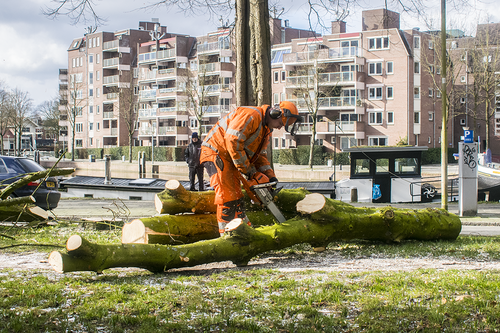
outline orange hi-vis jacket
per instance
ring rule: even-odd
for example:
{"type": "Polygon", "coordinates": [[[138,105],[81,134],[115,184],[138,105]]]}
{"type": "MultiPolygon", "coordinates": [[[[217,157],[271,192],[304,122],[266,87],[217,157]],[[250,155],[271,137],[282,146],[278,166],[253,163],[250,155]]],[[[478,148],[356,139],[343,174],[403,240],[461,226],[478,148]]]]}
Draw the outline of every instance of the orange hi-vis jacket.
{"type": "Polygon", "coordinates": [[[252,174],[256,171],[260,171],[270,178],[276,177],[266,156],[266,151],[272,131],[264,124],[265,115],[268,105],[263,105],[262,107],[244,106],[239,107],[235,110],[220,120],[208,133],[202,145],[209,148],[223,159],[232,162],[239,172],[246,175],[252,174]]]}

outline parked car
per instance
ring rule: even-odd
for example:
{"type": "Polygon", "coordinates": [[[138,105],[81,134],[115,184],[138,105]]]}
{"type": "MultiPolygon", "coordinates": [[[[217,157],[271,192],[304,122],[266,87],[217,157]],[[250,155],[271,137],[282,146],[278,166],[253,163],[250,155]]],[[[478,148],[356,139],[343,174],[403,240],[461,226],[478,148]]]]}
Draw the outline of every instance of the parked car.
{"type": "MultiPolygon", "coordinates": [[[[43,179],[31,182],[27,185],[17,189],[11,194],[11,197],[33,196],[36,200],[35,204],[40,207],[46,210],[56,208],[60,199],[61,194],[58,190],[59,183],[55,177],[48,177],[44,182],[43,179]]],[[[46,169],[34,161],[24,157],[0,156],[0,189],[14,182],[30,173],[43,171],[46,169]]]]}

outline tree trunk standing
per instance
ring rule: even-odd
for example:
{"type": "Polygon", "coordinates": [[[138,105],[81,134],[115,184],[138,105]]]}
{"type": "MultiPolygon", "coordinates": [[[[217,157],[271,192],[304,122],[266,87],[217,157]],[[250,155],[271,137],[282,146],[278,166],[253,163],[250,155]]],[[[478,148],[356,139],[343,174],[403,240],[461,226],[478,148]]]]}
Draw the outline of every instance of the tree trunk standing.
{"type": "Polygon", "coordinates": [[[251,84],[249,68],[248,69],[250,50],[250,33],[249,24],[250,18],[249,9],[250,5],[248,0],[236,0],[235,36],[236,58],[236,71],[235,75],[236,79],[235,85],[236,89],[236,105],[240,106],[245,105],[249,105],[250,98],[248,94],[251,84]]]}
{"type": "Polygon", "coordinates": [[[130,135],[129,133],[129,145],[128,149],[129,159],[129,163],[132,163],[132,149],[133,135],[130,135]]]}

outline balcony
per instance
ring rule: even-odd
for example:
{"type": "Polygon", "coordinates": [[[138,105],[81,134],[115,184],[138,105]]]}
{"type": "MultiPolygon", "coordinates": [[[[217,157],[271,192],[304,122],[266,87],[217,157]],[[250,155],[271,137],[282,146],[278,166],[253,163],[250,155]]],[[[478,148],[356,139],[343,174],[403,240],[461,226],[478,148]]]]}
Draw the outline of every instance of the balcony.
{"type": "Polygon", "coordinates": [[[209,105],[207,106],[202,106],[203,114],[204,112],[203,117],[205,118],[212,117],[216,117],[220,118],[221,117],[223,113],[225,113],[229,112],[229,106],[223,105],[209,105]]]}
{"type": "Polygon", "coordinates": [[[139,118],[152,118],[157,116],[157,109],[155,108],[151,108],[153,109],[139,109],[139,118]]]}
{"type": "Polygon", "coordinates": [[[157,91],[156,89],[150,89],[146,90],[141,90],[139,96],[139,100],[143,101],[148,100],[154,100],[156,99],[157,91]]]}
{"type": "MultiPolygon", "coordinates": [[[[318,83],[321,85],[335,85],[341,83],[353,83],[355,76],[355,72],[334,72],[330,73],[318,73],[318,83]]],[[[314,86],[314,75],[310,75],[306,76],[291,76],[287,77],[286,81],[287,85],[298,87],[303,87],[305,88],[314,86]]]]}
{"type": "Polygon", "coordinates": [[[126,38],[125,40],[116,40],[105,42],[103,44],[103,51],[106,52],[113,52],[130,53],[130,49],[129,42],[126,38]]]}
{"type": "Polygon", "coordinates": [[[122,64],[119,57],[115,57],[115,58],[104,59],[103,62],[103,68],[110,69],[126,70],[130,70],[130,65],[124,64],[122,64]]]}
{"type": "Polygon", "coordinates": [[[114,112],[112,111],[110,112],[103,112],[103,119],[109,119],[114,118],[114,112]]]}
{"type": "Polygon", "coordinates": [[[175,48],[163,50],[156,52],[156,51],[145,53],[139,54],[139,64],[144,63],[153,62],[170,59],[175,61],[176,55],[176,48],[175,48]]]}
{"type": "MultiPolygon", "coordinates": [[[[216,84],[212,85],[199,86],[197,91],[201,94],[203,93],[206,94],[214,94],[227,93],[231,93],[230,85],[226,84],[216,84]]],[[[228,96],[226,97],[230,97],[232,96],[228,96]]]]}
{"type": "Polygon", "coordinates": [[[103,79],[103,85],[115,85],[119,83],[119,75],[114,75],[112,76],[104,76],[103,79]]]}
{"type": "Polygon", "coordinates": [[[116,93],[107,93],[106,96],[107,100],[116,100],[118,99],[118,95],[120,94],[116,93]]]}
{"type": "MultiPolygon", "coordinates": [[[[319,99],[319,109],[352,109],[356,107],[357,100],[356,97],[347,96],[349,97],[325,97],[319,99]]],[[[296,105],[298,109],[307,110],[307,105],[304,99],[288,99],[296,105]]]]}
{"type": "Polygon", "coordinates": [[[214,54],[217,53],[221,53],[221,55],[227,56],[231,56],[232,52],[229,43],[219,42],[213,42],[209,43],[197,44],[197,50],[198,54],[205,54],[210,53],[214,54]]]}
{"type": "Polygon", "coordinates": [[[342,61],[349,59],[347,58],[361,57],[362,53],[360,48],[356,47],[338,47],[340,48],[322,49],[312,51],[283,54],[283,62],[286,64],[295,64],[312,63],[315,61],[326,62],[334,60],[342,61]]]}

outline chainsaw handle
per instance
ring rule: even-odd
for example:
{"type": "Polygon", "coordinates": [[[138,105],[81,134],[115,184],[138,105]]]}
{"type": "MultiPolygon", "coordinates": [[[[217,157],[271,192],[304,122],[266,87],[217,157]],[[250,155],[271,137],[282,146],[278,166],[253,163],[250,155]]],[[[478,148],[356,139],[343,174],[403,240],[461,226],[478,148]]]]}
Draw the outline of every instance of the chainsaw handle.
{"type": "MultiPolygon", "coordinates": [[[[247,194],[250,198],[253,201],[258,204],[262,204],[262,203],[254,193],[248,181],[239,173],[238,174],[239,180],[240,180],[247,194]]],[[[259,185],[254,185],[257,186],[259,185]]]]}

